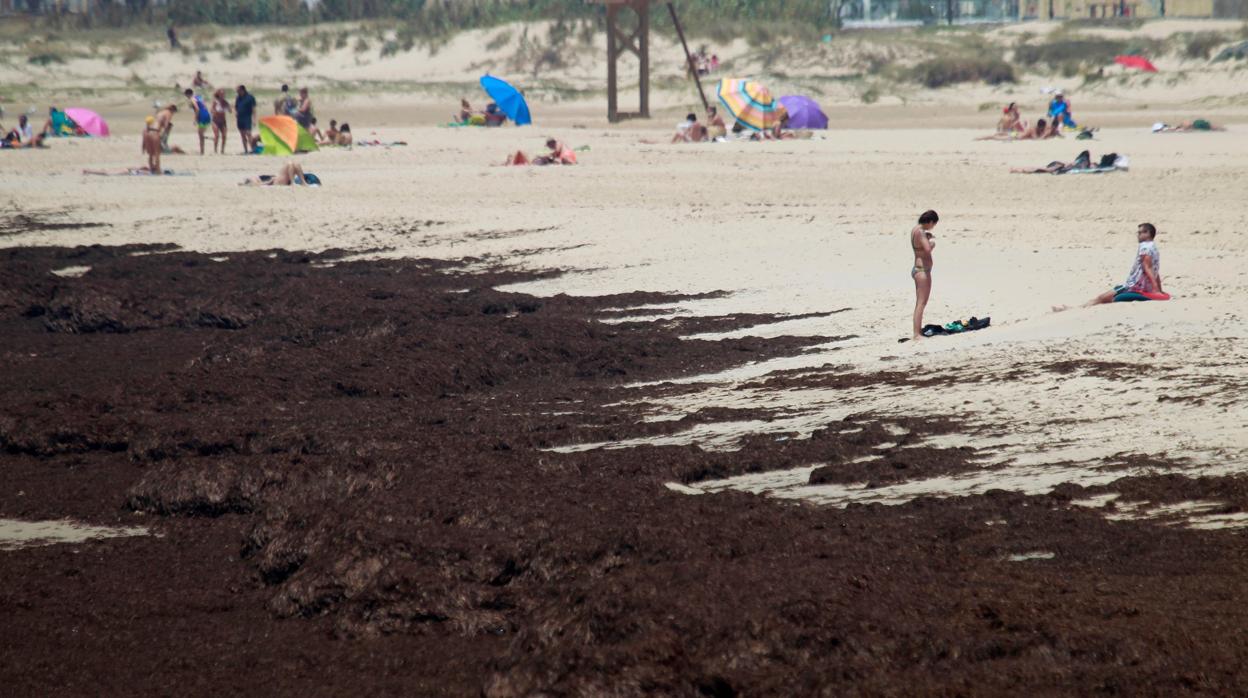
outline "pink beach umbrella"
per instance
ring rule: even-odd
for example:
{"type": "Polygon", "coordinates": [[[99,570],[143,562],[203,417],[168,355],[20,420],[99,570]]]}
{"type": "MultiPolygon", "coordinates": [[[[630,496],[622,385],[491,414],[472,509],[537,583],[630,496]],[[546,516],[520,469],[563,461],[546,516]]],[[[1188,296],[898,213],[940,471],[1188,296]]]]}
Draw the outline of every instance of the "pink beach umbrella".
{"type": "Polygon", "coordinates": [[[93,111],[82,108],[68,108],[64,110],[66,115],[76,123],[83,131],[92,136],[99,137],[106,137],[110,135],[110,131],[107,123],[102,117],[93,111]]]}

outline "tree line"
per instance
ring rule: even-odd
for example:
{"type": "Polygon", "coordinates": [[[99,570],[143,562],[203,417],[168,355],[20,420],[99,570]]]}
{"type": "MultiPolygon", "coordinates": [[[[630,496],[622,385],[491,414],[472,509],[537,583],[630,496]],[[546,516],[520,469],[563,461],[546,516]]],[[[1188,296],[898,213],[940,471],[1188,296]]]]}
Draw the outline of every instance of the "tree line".
{"type": "MultiPolygon", "coordinates": [[[[92,0],[92,12],[78,18],[85,23],[118,26],[147,23],[242,25],[253,24],[307,24],[319,22],[383,19],[417,22],[431,30],[450,30],[486,27],[512,21],[552,19],[601,19],[605,14],[604,6],[579,0],[92,0]]],[[[827,0],[681,0],[675,5],[685,23],[737,21],[795,22],[822,27],[835,24],[834,2],[827,0]]],[[[65,6],[65,0],[24,0],[32,12],[56,13],[65,6]]],[[[671,24],[662,2],[655,0],[651,21],[660,31],[671,24]]]]}

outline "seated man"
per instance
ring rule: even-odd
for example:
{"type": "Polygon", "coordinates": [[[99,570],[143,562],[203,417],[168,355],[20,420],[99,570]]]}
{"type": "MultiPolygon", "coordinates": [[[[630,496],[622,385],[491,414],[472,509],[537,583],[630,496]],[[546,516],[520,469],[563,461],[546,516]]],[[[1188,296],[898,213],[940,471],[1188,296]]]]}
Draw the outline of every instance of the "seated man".
{"type": "Polygon", "coordinates": [[[1048,112],[1050,119],[1058,124],[1073,129],[1077,128],[1077,125],[1073,119],[1071,111],[1071,103],[1065,99],[1063,90],[1057,90],[1049,105],[1048,112]]]}
{"type": "Polygon", "coordinates": [[[490,127],[495,127],[502,126],[507,120],[506,115],[501,111],[496,103],[491,102],[487,106],[485,114],[485,126],[490,127]]]}
{"type": "MultiPolygon", "coordinates": [[[[1082,307],[1086,307],[1113,302],[1116,296],[1125,293],[1164,293],[1162,286],[1159,251],[1155,243],[1156,227],[1150,223],[1141,223],[1137,229],[1137,238],[1138,244],[1137,253],[1128,276],[1124,283],[1091,299],[1082,307]]],[[[1067,310],[1067,306],[1054,306],[1053,311],[1067,310]]]]}
{"type": "Polygon", "coordinates": [[[718,114],[718,110],[716,106],[711,106],[708,110],[708,124],[707,135],[709,139],[725,138],[727,134],[727,128],[724,119],[718,114]]]}
{"type": "Polygon", "coordinates": [[[329,126],[323,133],[323,137],[318,143],[318,145],[336,145],[339,131],[337,121],[333,119],[331,119],[329,126]]]}
{"type": "Polygon", "coordinates": [[[43,147],[45,137],[44,133],[35,134],[27,116],[23,114],[19,118],[18,126],[3,136],[4,147],[13,148],[26,148],[43,147]]]}
{"type": "Polygon", "coordinates": [[[707,131],[705,127],[698,122],[696,114],[689,112],[685,121],[678,125],[677,130],[671,141],[672,143],[691,142],[702,142],[707,140],[707,131]]]}

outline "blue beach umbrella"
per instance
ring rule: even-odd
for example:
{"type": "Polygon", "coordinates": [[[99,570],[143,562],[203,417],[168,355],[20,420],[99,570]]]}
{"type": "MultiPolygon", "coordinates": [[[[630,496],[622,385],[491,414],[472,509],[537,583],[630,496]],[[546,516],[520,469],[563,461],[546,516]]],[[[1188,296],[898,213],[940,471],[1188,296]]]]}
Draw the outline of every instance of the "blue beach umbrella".
{"type": "Polygon", "coordinates": [[[510,119],[518,126],[532,124],[528,106],[521,92],[505,81],[487,74],[480,78],[480,84],[490,97],[506,115],[510,119]]]}

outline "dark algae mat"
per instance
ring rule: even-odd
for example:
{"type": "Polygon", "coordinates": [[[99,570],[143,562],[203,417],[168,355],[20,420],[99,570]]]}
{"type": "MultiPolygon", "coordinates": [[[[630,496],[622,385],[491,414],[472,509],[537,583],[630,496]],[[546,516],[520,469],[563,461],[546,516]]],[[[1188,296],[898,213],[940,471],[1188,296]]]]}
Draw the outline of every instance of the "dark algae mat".
{"type": "MultiPolygon", "coordinates": [[[[0,517],[149,527],[151,535],[0,551],[0,695],[808,696],[815,695],[1246,695],[1248,685],[1248,550],[1242,534],[1107,519],[1070,501],[1086,494],[1072,485],[1038,497],[995,491],[980,496],[838,509],[731,492],[690,496],[663,485],[817,464],[811,483],[893,482],[977,469],[973,433],[963,447],[898,449],[894,425],[914,436],[961,433],[956,414],[939,421],[857,415],[798,439],[754,434],[729,453],[688,446],[647,446],[566,453],[549,449],[676,432],[697,423],[768,418],[766,407],[696,411],[677,421],[642,421],[652,400],[698,386],[661,382],[810,350],[830,337],[680,339],[703,328],[739,329],[784,319],[760,315],[608,322],[628,306],[675,304],[685,297],[649,292],[598,297],[535,297],[496,288],[539,276],[473,261],[349,260],[343,253],[255,252],[202,255],[159,246],[0,249],[0,517]],[[65,267],[91,267],[77,278],[51,274],[65,267]],[[861,456],[884,452],[885,459],[862,466],[861,456]]],[[[1244,482],[1222,478],[1177,484],[1131,479],[1124,493],[1215,492],[1233,509],[1248,504],[1244,482]]],[[[838,373],[833,388],[877,379],[838,373]]]]}

